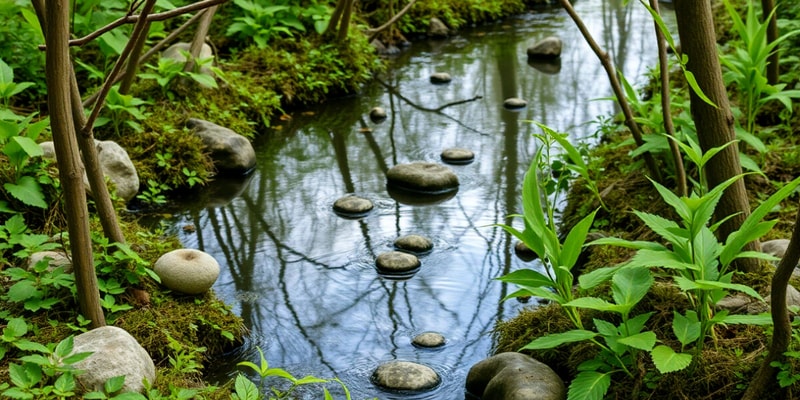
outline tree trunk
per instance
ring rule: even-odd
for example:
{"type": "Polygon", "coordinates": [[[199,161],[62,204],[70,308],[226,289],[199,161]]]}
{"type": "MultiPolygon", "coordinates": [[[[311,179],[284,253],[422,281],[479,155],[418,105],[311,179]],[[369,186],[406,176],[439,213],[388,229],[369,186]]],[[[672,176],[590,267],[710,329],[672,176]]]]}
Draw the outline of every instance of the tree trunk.
{"type": "MultiPolygon", "coordinates": [[[[709,0],[676,0],[674,4],[682,50],[688,57],[687,70],[693,73],[702,91],[717,107],[706,103],[691,90],[691,111],[695,124],[700,146],[705,153],[713,148],[725,145],[735,139],[734,122],[721,72],[721,68],[717,52],[713,16],[709,0]]],[[[730,233],[737,230],[750,213],[750,208],[744,181],[740,179],[726,190],[715,210],[715,218],[719,221],[731,216],[718,230],[719,240],[724,241],[730,233]]],[[[709,189],[714,187],[732,177],[743,174],[741,166],[737,146],[728,146],[710,160],[706,167],[709,189]]],[[[740,259],[734,267],[740,271],[753,272],[761,269],[757,259],[740,259]]],[[[759,250],[758,241],[746,245],[745,250],[759,250]]]]}
{"type": "Polygon", "coordinates": [[[191,57],[187,61],[183,70],[190,72],[194,69],[196,61],[200,54],[210,27],[211,22],[217,10],[218,6],[214,6],[205,10],[198,24],[198,27],[193,40],[191,43],[190,50],[191,57]]]}
{"type": "MultiPolygon", "coordinates": [[[[775,10],[774,0],[762,0],[762,13],[764,18],[769,17],[769,21],[763,21],[768,24],[767,31],[767,43],[772,43],[778,39],[777,14],[777,10],[775,10]]],[[[768,57],[767,74],[768,82],[773,85],[777,84],[779,80],[779,49],[776,47],[775,51],[768,57]]]]}
{"type": "Polygon", "coordinates": [[[65,206],[79,306],[82,314],[91,321],[91,328],[105,326],[105,321],[99,299],[99,294],[93,261],[85,189],[83,181],[83,166],[80,160],[72,115],[70,93],[70,79],[71,67],[68,44],[69,36],[69,2],[65,0],[52,0],[47,2],[45,33],[46,41],[46,78],[52,135],[59,168],[59,175],[63,190],[65,206]]]}

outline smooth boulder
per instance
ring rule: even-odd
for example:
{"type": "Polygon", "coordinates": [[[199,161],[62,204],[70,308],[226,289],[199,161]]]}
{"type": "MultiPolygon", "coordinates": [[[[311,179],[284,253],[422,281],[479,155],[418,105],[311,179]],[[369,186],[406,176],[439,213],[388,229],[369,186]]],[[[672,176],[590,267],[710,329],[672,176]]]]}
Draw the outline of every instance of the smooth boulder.
{"type": "MultiPolygon", "coordinates": [[[[190,53],[191,44],[186,42],[179,42],[172,45],[162,52],[161,57],[171,59],[185,64],[187,60],[186,53],[190,53]]],[[[204,42],[199,53],[197,59],[203,61],[213,58],[213,50],[209,44],[205,43],[204,42]]],[[[216,76],[207,64],[204,63],[200,68],[201,73],[212,77],[216,76]]]]}
{"type": "Polygon", "coordinates": [[[436,84],[442,84],[451,82],[452,78],[450,74],[443,72],[435,72],[437,73],[433,73],[430,77],[430,82],[436,84]]]}
{"type": "Polygon", "coordinates": [[[365,215],[373,209],[373,203],[371,200],[355,195],[347,195],[336,200],[333,205],[333,210],[339,215],[347,217],[360,217],[365,215]]]}
{"type": "Polygon", "coordinates": [[[437,332],[424,332],[415,336],[412,340],[412,344],[419,347],[430,348],[440,347],[444,345],[446,341],[444,336],[437,332]]]}
{"type": "Polygon", "coordinates": [[[548,366],[524,354],[513,352],[507,352],[498,354],[483,360],[472,366],[467,376],[466,383],[466,388],[469,392],[483,400],[562,400],[566,398],[566,391],[564,383],[556,373],[548,366]]]}
{"type": "Polygon", "coordinates": [[[387,179],[390,185],[394,185],[400,188],[416,192],[435,194],[453,191],[458,188],[459,183],[457,175],[449,168],[441,164],[426,162],[414,162],[406,164],[399,164],[391,168],[387,172],[387,179]]]}
{"type": "Polygon", "coordinates": [[[169,289],[186,294],[194,295],[204,293],[209,290],[218,277],[220,270],[218,262],[210,255],[202,251],[194,249],[177,249],[164,254],[155,263],[153,269],[160,279],[162,284],[169,289]]]}
{"type": "Polygon", "coordinates": [[[429,37],[440,39],[447,38],[450,34],[449,28],[438,18],[434,17],[429,20],[429,25],[427,33],[429,37]]]}
{"type": "Polygon", "coordinates": [[[238,134],[230,129],[226,128],[205,120],[190,118],[187,122],[187,126],[201,139],[204,145],[205,151],[209,152],[214,164],[219,171],[224,173],[239,174],[244,174],[252,170],[256,164],[256,157],[255,152],[249,140],[243,136],[238,134]]]}
{"type": "Polygon", "coordinates": [[[555,36],[551,36],[543,39],[528,48],[527,53],[529,59],[554,59],[560,57],[563,44],[561,39],[555,36]]]}
{"type": "Polygon", "coordinates": [[[397,238],[394,242],[394,248],[419,254],[426,253],[432,250],[433,246],[433,242],[428,238],[420,235],[410,234],[397,238]]]}
{"type": "Polygon", "coordinates": [[[72,365],[77,369],[85,371],[85,373],[77,375],[77,380],[89,391],[102,391],[105,382],[113,377],[124,375],[125,379],[121,392],[143,392],[145,388],[143,384],[143,378],[151,383],[155,383],[155,365],[147,352],[126,330],[113,326],[104,326],[81,334],[74,337],[72,354],[87,352],[92,352],[91,356],[72,365]]]}
{"type": "Polygon", "coordinates": [[[59,267],[64,267],[63,272],[68,273],[72,272],[73,268],[71,260],[64,250],[49,250],[36,252],[30,255],[28,261],[28,268],[29,270],[33,268],[41,261],[47,259],[48,265],[48,269],[52,270],[59,267]]]}
{"type": "Polygon", "coordinates": [[[381,273],[389,275],[397,275],[404,276],[412,273],[419,269],[421,264],[419,260],[415,255],[398,251],[390,251],[378,255],[376,259],[376,266],[381,273]]]}
{"type": "Polygon", "coordinates": [[[449,164],[462,165],[469,164],[473,162],[475,157],[475,153],[470,150],[462,148],[449,148],[442,151],[441,156],[442,161],[449,164]]]}
{"type": "Polygon", "coordinates": [[[418,391],[428,390],[437,386],[441,380],[437,372],[430,367],[417,363],[405,361],[391,361],[381,365],[372,373],[372,381],[377,385],[387,389],[397,390],[418,391]]]}

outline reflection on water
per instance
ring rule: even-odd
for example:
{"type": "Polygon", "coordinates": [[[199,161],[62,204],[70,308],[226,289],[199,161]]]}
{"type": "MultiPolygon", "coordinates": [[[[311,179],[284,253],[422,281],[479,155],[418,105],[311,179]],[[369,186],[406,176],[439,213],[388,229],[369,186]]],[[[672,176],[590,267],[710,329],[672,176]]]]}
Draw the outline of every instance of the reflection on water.
{"type": "MultiPolygon", "coordinates": [[[[507,222],[506,216],[520,211],[520,181],[535,151],[534,129],[528,120],[540,121],[581,141],[595,130],[586,123],[612,111],[612,102],[595,100],[611,95],[604,70],[562,10],[543,10],[477,30],[468,30],[449,40],[417,43],[396,59],[394,68],[355,97],[337,100],[299,114],[257,139],[258,168],[247,181],[216,183],[201,202],[190,206],[173,221],[176,227],[193,223],[196,232],[178,232],[185,246],[202,249],[216,257],[224,268],[214,289],[253,330],[246,346],[213,373],[223,377],[235,374],[235,362],[247,359],[258,362],[256,347],[262,348],[270,365],[286,369],[297,376],[340,377],[353,392],[353,398],[464,399],[463,383],[469,367],[491,353],[491,331],[496,321],[514,316],[524,304],[500,301],[512,289],[493,279],[520,267],[535,267],[514,257],[514,240],[493,224],[507,222]],[[460,178],[459,191],[448,197],[436,199],[403,198],[387,191],[385,172],[395,164],[416,161],[439,162],[442,149],[459,146],[476,152],[473,164],[450,166],[460,178]],[[370,374],[380,363],[392,360],[416,361],[430,366],[443,376],[443,383],[433,391],[414,395],[381,391],[370,383],[370,374]],[[380,278],[373,264],[377,254],[391,250],[396,237],[418,233],[434,240],[434,251],[421,256],[422,267],[406,281],[380,278]],[[526,47],[551,34],[562,38],[565,48],[559,63],[552,65],[528,65],[526,47]],[[333,201],[349,193],[371,199],[376,207],[364,218],[348,220],[332,212],[333,201]],[[426,349],[411,345],[412,337],[427,330],[442,333],[448,342],[442,348],[426,349]],[[514,112],[502,108],[504,98],[519,97],[528,100],[528,107],[514,112]],[[390,116],[379,124],[369,121],[369,110],[376,105],[386,109],[390,116]],[[435,72],[448,72],[454,80],[446,85],[432,85],[428,78],[435,72]]],[[[635,81],[654,61],[653,26],[638,3],[624,10],[617,1],[585,0],[575,5],[594,35],[629,79],[635,81]]],[[[306,397],[320,399],[320,391],[314,388],[306,397]]]]}

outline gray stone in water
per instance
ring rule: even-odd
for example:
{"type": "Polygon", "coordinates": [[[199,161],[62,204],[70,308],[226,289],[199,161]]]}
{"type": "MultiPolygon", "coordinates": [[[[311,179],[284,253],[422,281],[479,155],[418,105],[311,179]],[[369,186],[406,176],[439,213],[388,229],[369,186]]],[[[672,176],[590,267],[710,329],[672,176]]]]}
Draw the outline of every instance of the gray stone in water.
{"type": "Polygon", "coordinates": [[[529,59],[552,59],[560,57],[562,49],[562,42],[560,38],[554,36],[550,36],[543,39],[533,45],[527,49],[527,54],[529,59]]]}
{"type": "Polygon", "coordinates": [[[209,290],[218,277],[220,270],[218,262],[210,255],[202,251],[194,249],[177,249],[162,255],[155,263],[153,269],[165,287],[186,294],[201,294],[209,290]]]}
{"type": "Polygon", "coordinates": [[[512,97],[505,100],[503,104],[506,109],[519,109],[523,108],[527,106],[527,101],[523,99],[519,98],[512,97]]]}
{"type": "Polygon", "coordinates": [[[373,209],[373,203],[368,199],[354,195],[348,195],[336,200],[333,205],[334,211],[345,216],[362,216],[373,209]]]}
{"type": "Polygon", "coordinates": [[[194,131],[194,134],[201,138],[205,146],[205,150],[209,152],[215,165],[220,172],[237,173],[243,174],[250,171],[256,164],[256,159],[255,152],[249,140],[229,129],[201,119],[190,118],[187,122],[187,126],[194,131]]]}
{"type": "Polygon", "coordinates": [[[49,250],[47,251],[42,251],[31,254],[28,261],[28,269],[32,269],[36,264],[46,258],[49,258],[48,264],[50,269],[54,269],[60,267],[64,267],[63,272],[68,273],[73,271],[72,262],[64,250],[49,250]]]}
{"type": "Polygon", "coordinates": [[[377,122],[382,121],[387,118],[387,114],[386,110],[381,107],[375,107],[373,108],[372,108],[369,114],[370,118],[373,122],[377,122]]]}
{"type": "Polygon", "coordinates": [[[468,164],[474,161],[475,154],[470,150],[462,148],[448,148],[441,153],[441,157],[444,162],[451,164],[455,164],[459,165],[468,164]]]}
{"type": "Polygon", "coordinates": [[[442,72],[438,72],[433,74],[430,76],[430,81],[435,84],[442,84],[451,82],[452,78],[451,78],[450,74],[442,72]]]}
{"type": "Polygon", "coordinates": [[[508,352],[498,354],[483,360],[473,365],[468,374],[466,381],[466,390],[484,400],[562,400],[566,398],[566,391],[564,383],[552,369],[543,363],[521,353],[508,352]]]}
{"type": "Polygon", "coordinates": [[[420,235],[410,234],[412,235],[407,235],[397,238],[394,242],[394,246],[399,249],[416,253],[425,253],[431,251],[433,247],[433,242],[428,238],[420,235]]]}
{"type": "Polygon", "coordinates": [[[435,194],[449,192],[457,189],[459,184],[457,175],[449,168],[443,165],[429,162],[416,162],[407,164],[399,164],[391,168],[387,173],[387,178],[389,183],[403,189],[417,192],[435,194]]]}
{"type": "Polygon", "coordinates": [[[417,346],[422,347],[430,348],[443,346],[445,343],[445,338],[442,334],[435,332],[423,332],[413,338],[412,343],[417,346]]]}
{"type": "Polygon", "coordinates": [[[155,383],[155,365],[147,352],[126,330],[112,326],[105,326],[86,332],[74,337],[73,354],[84,352],[92,352],[92,355],[74,365],[75,369],[87,371],[85,373],[77,375],[77,379],[87,390],[102,391],[104,383],[109,379],[123,374],[126,378],[121,392],[144,392],[143,379],[147,379],[150,383],[155,383]]]}
{"type": "Polygon", "coordinates": [[[401,274],[399,275],[407,274],[416,270],[420,267],[421,264],[419,260],[415,255],[398,251],[391,251],[380,254],[376,259],[376,265],[379,271],[386,274],[401,274]]]}
{"type": "Polygon", "coordinates": [[[518,257],[524,261],[530,261],[534,260],[538,257],[536,253],[531,249],[522,241],[517,241],[514,248],[515,253],[518,257]]]}
{"type": "Polygon", "coordinates": [[[561,58],[559,57],[554,59],[545,59],[533,58],[528,60],[528,65],[533,68],[543,73],[551,75],[558,74],[561,70],[561,58]]]}
{"type": "Polygon", "coordinates": [[[429,20],[428,36],[435,38],[447,38],[449,35],[449,29],[439,18],[434,17],[429,20]]]}
{"type": "Polygon", "coordinates": [[[441,381],[438,373],[428,366],[412,362],[404,361],[391,361],[378,366],[372,375],[372,381],[377,385],[387,389],[396,390],[421,391],[432,389],[438,385],[441,381]]]}

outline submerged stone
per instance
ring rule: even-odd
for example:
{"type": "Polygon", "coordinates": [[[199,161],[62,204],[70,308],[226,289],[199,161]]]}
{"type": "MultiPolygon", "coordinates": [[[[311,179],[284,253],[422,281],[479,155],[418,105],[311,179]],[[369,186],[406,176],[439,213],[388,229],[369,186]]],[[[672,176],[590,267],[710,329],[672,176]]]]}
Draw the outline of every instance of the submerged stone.
{"type": "Polygon", "coordinates": [[[382,121],[387,118],[387,112],[381,107],[376,107],[372,108],[369,114],[370,119],[374,122],[377,122],[382,121]]]}
{"type": "Polygon", "coordinates": [[[560,57],[562,49],[562,41],[559,37],[551,36],[543,39],[533,45],[527,49],[527,54],[529,59],[554,59],[560,57]]]}
{"type": "Polygon", "coordinates": [[[379,255],[376,259],[376,265],[379,271],[382,273],[390,275],[403,275],[408,274],[418,269],[421,264],[419,260],[415,255],[398,251],[390,251],[379,255]]]}
{"type": "Polygon", "coordinates": [[[444,162],[451,164],[455,164],[459,165],[468,164],[473,162],[475,157],[474,153],[470,150],[462,148],[448,148],[441,153],[441,157],[444,162]]]}
{"type": "Polygon", "coordinates": [[[449,83],[452,79],[450,75],[450,74],[442,72],[436,72],[438,73],[433,73],[430,77],[430,82],[436,84],[440,84],[449,83]]]}
{"type": "Polygon", "coordinates": [[[519,109],[523,108],[527,106],[527,101],[523,99],[514,97],[505,100],[503,104],[506,109],[519,109]]]}
{"type": "Polygon", "coordinates": [[[442,193],[452,191],[458,188],[459,183],[457,175],[449,168],[443,165],[429,162],[414,162],[406,164],[399,164],[391,168],[387,173],[388,183],[409,191],[434,194],[442,193]]]}
{"type": "Polygon", "coordinates": [[[372,376],[372,381],[377,385],[387,389],[398,390],[421,391],[431,389],[437,386],[441,380],[437,372],[427,366],[413,362],[403,361],[392,361],[383,364],[376,368],[372,376]]]}
{"type": "Polygon", "coordinates": [[[373,204],[371,200],[354,195],[348,195],[336,200],[333,205],[334,212],[344,216],[354,217],[363,216],[373,209],[373,204]]]}
{"type": "Polygon", "coordinates": [[[532,261],[538,257],[536,253],[531,249],[522,241],[517,241],[514,248],[515,253],[518,257],[524,261],[532,261]]]}
{"type": "Polygon", "coordinates": [[[426,253],[433,249],[433,243],[429,238],[419,235],[412,234],[397,238],[394,242],[394,246],[399,249],[416,253],[426,253]]]}
{"type": "Polygon", "coordinates": [[[445,338],[442,334],[435,332],[423,332],[413,338],[412,343],[417,346],[430,348],[443,346],[445,343],[445,338]]]}

